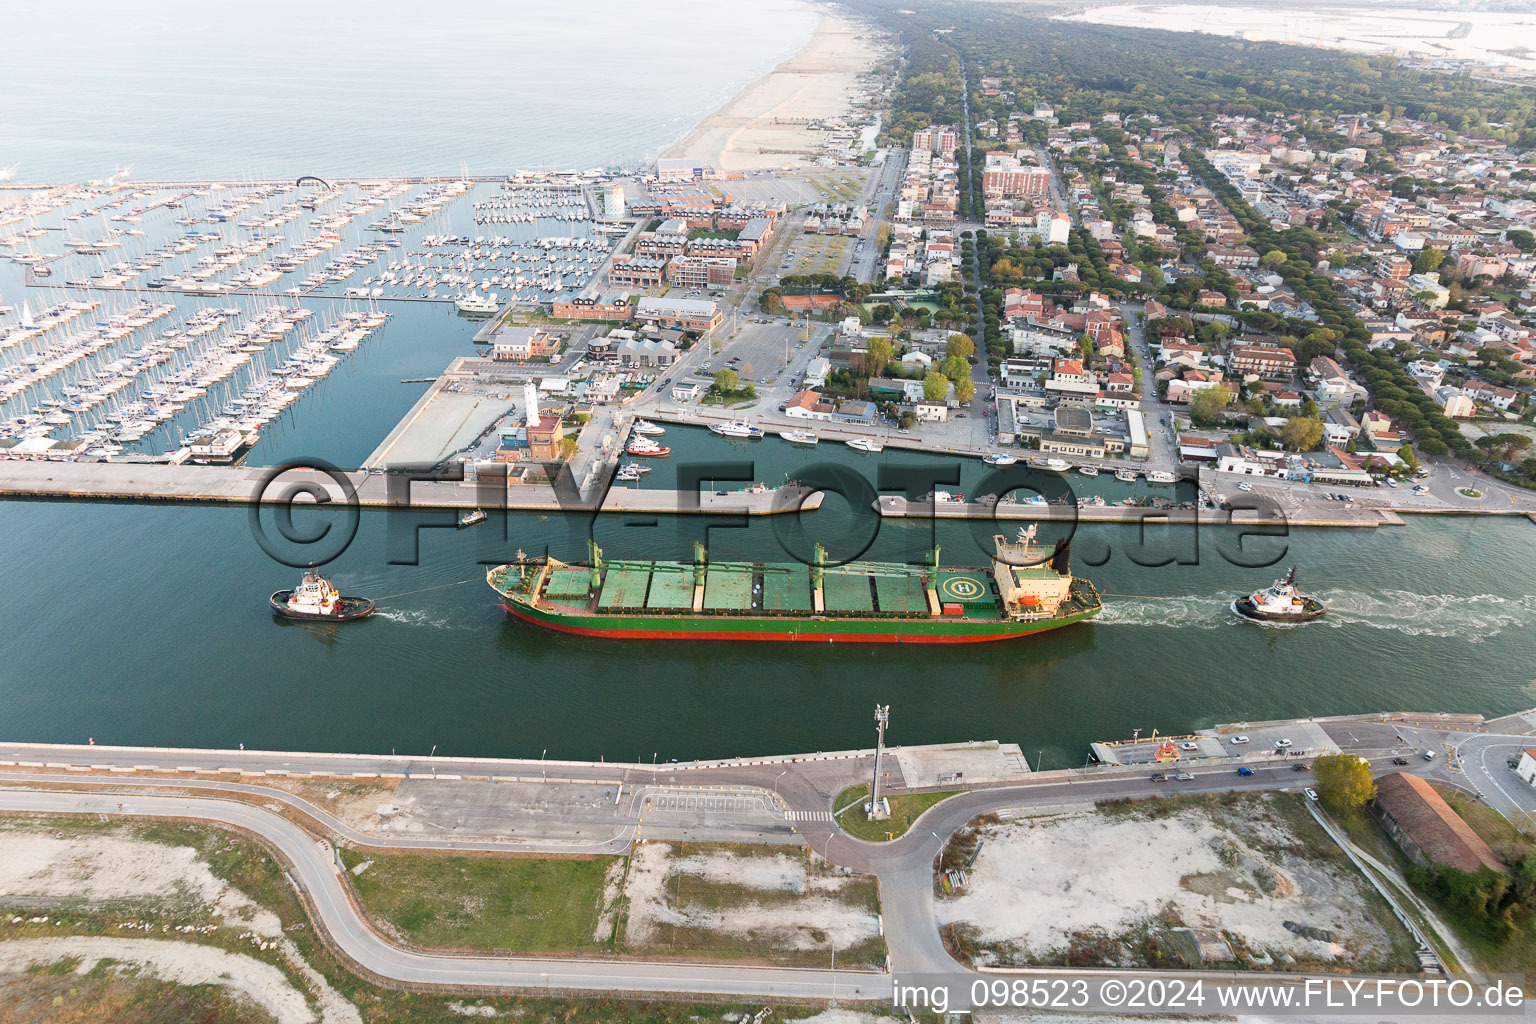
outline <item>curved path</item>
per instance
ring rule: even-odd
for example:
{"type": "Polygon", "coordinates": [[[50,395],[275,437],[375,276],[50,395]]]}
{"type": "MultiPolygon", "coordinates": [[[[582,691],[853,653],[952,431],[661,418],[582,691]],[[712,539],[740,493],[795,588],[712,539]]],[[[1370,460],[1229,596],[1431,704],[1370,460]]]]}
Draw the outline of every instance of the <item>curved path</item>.
{"type": "MultiPolygon", "coordinates": [[[[1191,781],[1160,784],[1133,770],[1086,776],[1065,773],[1023,784],[964,791],[929,808],[906,835],[890,843],[869,843],[848,837],[824,814],[798,818],[795,828],[811,848],[832,862],[878,876],[890,967],[888,974],[758,966],[444,955],[406,950],[387,942],[371,928],[349,898],[329,849],[292,821],[253,803],[218,798],[219,790],[278,800],[312,817],[352,843],[382,848],[530,850],[524,844],[442,838],[385,837],[362,833],[300,797],[262,786],[209,780],[160,781],[166,788],[202,790],[210,795],[152,795],[0,789],[0,811],[147,815],[208,821],[234,826],[262,836],[288,863],[319,922],[347,958],[376,975],[401,982],[492,989],[520,988],[626,992],[679,992],[820,999],[890,999],[895,980],[948,984],[955,991],[982,977],[958,965],[943,947],[935,911],[932,865],[948,836],[977,815],[1013,809],[1033,810],[1090,804],[1100,800],[1235,790],[1295,789],[1309,781],[1285,766],[1257,767],[1252,776],[1237,776],[1230,765],[1191,768],[1191,781]]],[[[755,786],[795,812],[826,812],[832,799],[811,770],[767,764],[735,767],[729,775],[736,786],[755,786]]],[[[157,784],[149,780],[0,775],[14,781],[143,787],[157,784]]],[[[1223,979],[1235,985],[1295,984],[1305,977],[1246,974],[1223,979]]],[[[622,852],[634,835],[615,836],[581,852],[622,852]]],[[[1119,976],[1179,977],[1178,972],[1115,972],[1119,976]]],[[[1016,976],[1058,973],[1047,968],[1007,972],[1016,976]]],[[[1187,977],[1215,981],[1219,972],[1190,972],[1187,977]]]]}
{"type": "Polygon", "coordinates": [[[890,976],[812,969],[710,965],[658,962],[458,956],[413,952],[385,942],[361,917],[339,880],[331,853],[297,825],[275,813],[246,803],[197,797],[125,796],[122,800],[94,793],[0,790],[0,811],[141,815],[215,822],[255,833],[279,850],[321,925],[345,957],[378,976],[406,983],[496,989],[511,988],[655,993],[672,992],[824,999],[889,997],[890,976]]]}

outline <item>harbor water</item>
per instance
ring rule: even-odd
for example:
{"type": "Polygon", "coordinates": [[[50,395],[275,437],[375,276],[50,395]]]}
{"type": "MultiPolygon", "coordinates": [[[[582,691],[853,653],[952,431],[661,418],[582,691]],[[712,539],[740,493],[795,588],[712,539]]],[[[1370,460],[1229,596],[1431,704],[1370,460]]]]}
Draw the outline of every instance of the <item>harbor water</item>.
{"type": "MultiPolygon", "coordinates": [[[[1166,734],[1226,721],[1399,709],[1507,712],[1536,704],[1532,529],[1527,520],[1413,519],[1399,528],[1294,531],[1290,537],[1238,540],[1227,531],[1096,526],[1080,528],[1073,544],[1074,568],[1107,592],[1104,614],[1094,622],[1019,641],[955,646],[635,642],[567,637],[512,621],[483,581],[484,567],[525,552],[580,558],[590,534],[610,557],[691,557],[693,540],[706,540],[713,558],[788,559],[783,550],[820,538],[833,546],[869,527],[837,500],[803,517],[804,537],[793,537],[790,520],[721,521],[711,517],[581,519],[522,514],[465,530],[452,529],[452,513],[363,513],[355,541],[327,570],[343,591],[379,598],[380,610],[371,620],[339,626],[277,621],[264,606],[268,592],[293,585],[298,573],[274,562],[256,545],[247,508],[5,502],[0,508],[11,585],[0,594],[0,703],[8,739],[411,752],[580,757],[620,759],[747,755],[867,746],[871,704],[891,703],[895,743],[992,738],[1018,742],[1050,767],[1081,763],[1089,741],[1157,728],[1166,734]],[[1238,620],[1226,606],[1234,595],[1267,583],[1294,562],[1304,586],[1331,606],[1325,621],[1271,629],[1238,620]],[[1232,561],[1273,561],[1273,567],[1243,568],[1232,561]]],[[[864,557],[918,560],[936,538],[948,563],[979,565],[991,525],[884,521],[864,557]]]]}

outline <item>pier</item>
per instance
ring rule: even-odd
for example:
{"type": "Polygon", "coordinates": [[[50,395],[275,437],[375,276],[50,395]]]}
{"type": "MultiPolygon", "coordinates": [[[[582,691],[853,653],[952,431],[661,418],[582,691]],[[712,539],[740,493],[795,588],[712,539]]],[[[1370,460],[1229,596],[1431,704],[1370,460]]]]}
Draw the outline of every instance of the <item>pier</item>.
{"type": "Polygon", "coordinates": [[[332,504],[342,507],[397,508],[498,509],[549,513],[765,515],[819,509],[825,496],[794,487],[758,491],[702,492],[594,487],[582,492],[559,492],[551,485],[499,485],[495,480],[417,480],[389,474],[338,470],[334,476],[313,468],[269,469],[238,466],[203,466],[136,463],[72,463],[0,460],[0,496],[14,498],[263,505],[332,504]]]}

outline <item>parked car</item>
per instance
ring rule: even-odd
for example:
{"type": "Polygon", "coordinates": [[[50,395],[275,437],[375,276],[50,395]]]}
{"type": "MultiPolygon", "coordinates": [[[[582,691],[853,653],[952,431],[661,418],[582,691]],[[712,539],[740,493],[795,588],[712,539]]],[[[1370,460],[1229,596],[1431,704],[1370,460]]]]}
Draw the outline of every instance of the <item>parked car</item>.
{"type": "Polygon", "coordinates": [[[1237,769],[1237,774],[1240,776],[1253,776],[1255,773],[1253,769],[1246,766],[1242,766],[1237,769]]]}
{"type": "Polygon", "coordinates": [[[1292,740],[1288,738],[1282,738],[1275,741],[1275,748],[1282,749],[1292,746],[1292,740]]]}
{"type": "Polygon", "coordinates": [[[1239,734],[1231,739],[1229,742],[1234,745],[1247,744],[1251,742],[1250,737],[1245,734],[1239,734]]]}
{"type": "Polygon", "coordinates": [[[1399,756],[1392,758],[1393,765],[1405,766],[1409,764],[1409,759],[1399,756]]]}
{"type": "Polygon", "coordinates": [[[1194,751],[1198,750],[1198,744],[1193,741],[1187,741],[1180,743],[1180,749],[1186,751],[1194,751]]]}
{"type": "Polygon", "coordinates": [[[1237,483],[1237,490],[1244,492],[1251,492],[1253,489],[1251,485],[1244,482],[1237,483]]]}
{"type": "Polygon", "coordinates": [[[1312,801],[1317,801],[1319,797],[1316,791],[1312,788],[1308,787],[1304,791],[1308,799],[1312,801]]]}
{"type": "Polygon", "coordinates": [[[1433,761],[1436,756],[1436,752],[1432,750],[1425,750],[1422,756],[1425,761],[1433,761]]]}

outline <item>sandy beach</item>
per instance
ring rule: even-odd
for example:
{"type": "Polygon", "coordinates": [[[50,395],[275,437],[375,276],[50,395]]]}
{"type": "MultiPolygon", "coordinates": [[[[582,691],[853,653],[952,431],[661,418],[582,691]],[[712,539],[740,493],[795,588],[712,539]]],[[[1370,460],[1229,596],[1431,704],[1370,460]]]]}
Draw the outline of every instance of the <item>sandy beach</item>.
{"type": "Polygon", "coordinates": [[[858,77],[876,64],[880,56],[868,29],[846,18],[823,13],[810,41],[800,52],[752,84],[703,121],[694,131],[663,155],[669,157],[696,157],[719,171],[744,171],[802,166],[814,162],[821,134],[795,122],[837,117],[848,112],[858,77]]]}

